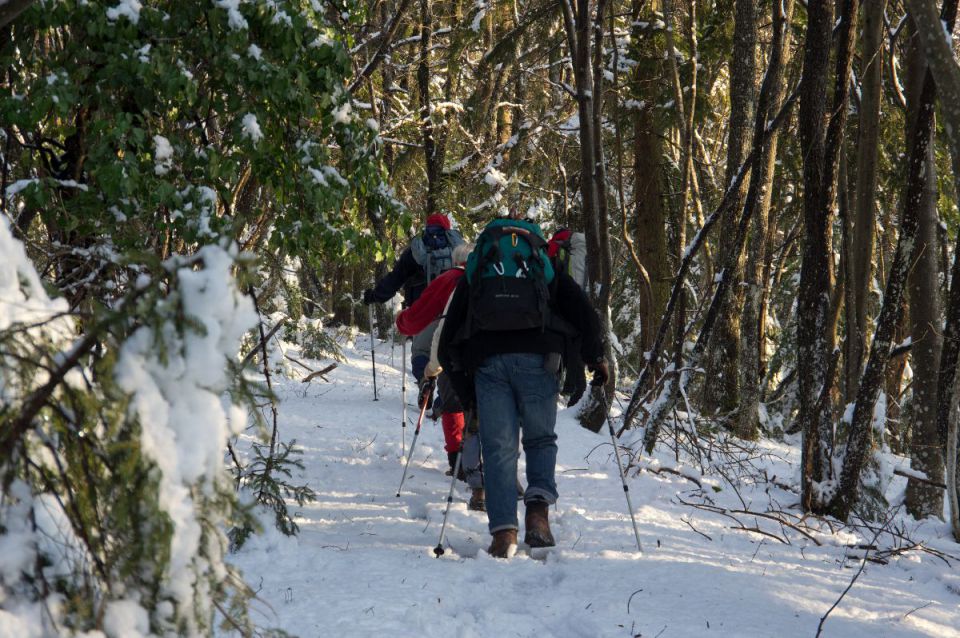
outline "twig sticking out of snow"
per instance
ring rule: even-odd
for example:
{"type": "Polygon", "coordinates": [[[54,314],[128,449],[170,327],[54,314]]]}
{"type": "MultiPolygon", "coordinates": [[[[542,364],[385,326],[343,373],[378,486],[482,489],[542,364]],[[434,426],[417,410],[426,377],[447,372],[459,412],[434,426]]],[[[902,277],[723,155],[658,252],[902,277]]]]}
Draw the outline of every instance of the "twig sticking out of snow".
{"type": "MultiPolygon", "coordinates": [[[[830,614],[840,603],[853,586],[863,571],[869,555],[869,549],[867,549],[862,560],[859,568],[848,585],[844,590],[839,597],[821,618],[817,628],[816,638],[820,638],[825,621],[830,614]]],[[[889,517],[887,521],[876,533],[870,545],[873,545],[883,530],[891,522],[901,506],[898,506],[889,517]]]]}

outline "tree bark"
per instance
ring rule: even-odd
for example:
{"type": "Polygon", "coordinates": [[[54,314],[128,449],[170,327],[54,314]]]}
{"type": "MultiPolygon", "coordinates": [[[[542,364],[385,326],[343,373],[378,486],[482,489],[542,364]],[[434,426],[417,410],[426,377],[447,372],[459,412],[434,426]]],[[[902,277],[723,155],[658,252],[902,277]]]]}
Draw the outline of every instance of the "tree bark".
{"type": "Polygon", "coordinates": [[[861,488],[861,475],[871,452],[874,411],[892,343],[892,336],[902,313],[901,300],[914,253],[925,189],[924,175],[931,139],[936,91],[932,74],[928,71],[924,76],[922,88],[915,108],[916,116],[911,124],[911,144],[908,156],[908,171],[899,238],[885,289],[884,299],[866,366],[861,380],[848,437],[838,488],[829,505],[829,511],[842,520],[846,520],[859,499],[861,488]]]}
{"type": "Polygon", "coordinates": [[[663,313],[669,293],[669,281],[670,273],[665,229],[666,219],[663,203],[665,195],[661,172],[662,147],[660,139],[663,132],[656,128],[655,108],[660,71],[659,58],[649,39],[636,37],[641,53],[634,71],[631,94],[644,106],[633,111],[633,192],[634,196],[633,221],[629,229],[639,260],[649,275],[651,290],[649,303],[641,303],[641,318],[640,352],[648,352],[653,345],[657,320],[663,313]]]}
{"type": "MultiPolygon", "coordinates": [[[[947,140],[950,148],[955,185],[960,175],[960,89],[960,70],[953,53],[952,44],[944,36],[944,25],[952,32],[957,13],[957,1],[946,0],[939,17],[934,3],[929,0],[907,0],[907,6],[916,26],[926,60],[937,81],[937,89],[947,140]]],[[[955,252],[949,303],[945,328],[938,393],[938,431],[945,448],[948,471],[947,483],[954,536],[960,540],[960,504],[957,499],[957,488],[960,477],[957,473],[956,398],[957,391],[955,382],[958,348],[957,338],[960,334],[960,266],[955,252]]]]}
{"type": "MultiPolygon", "coordinates": [[[[912,341],[913,395],[910,418],[912,434],[910,441],[911,469],[922,472],[932,481],[943,482],[943,460],[938,439],[936,403],[940,353],[942,346],[940,335],[940,305],[938,279],[937,200],[937,183],[934,150],[931,130],[921,175],[924,181],[918,209],[919,222],[913,264],[908,283],[912,341]]],[[[924,482],[908,478],[905,501],[907,511],[918,519],[933,516],[943,516],[943,491],[924,482]]],[[[926,71],[926,64],[911,21],[909,28],[910,48],[908,102],[908,122],[913,122],[917,116],[918,100],[926,71]]],[[[908,128],[907,135],[915,132],[908,128]]]]}
{"type": "Polygon", "coordinates": [[[800,139],[803,159],[804,205],[804,244],[798,295],[798,316],[805,318],[797,323],[798,420],[803,436],[801,465],[802,505],[805,511],[818,510],[822,498],[818,488],[828,464],[827,442],[821,435],[819,416],[814,409],[818,396],[826,381],[826,370],[829,359],[825,334],[829,304],[831,246],[829,241],[830,215],[824,184],[826,176],[825,133],[824,124],[833,12],[833,3],[829,2],[808,3],[808,24],[805,44],[799,120],[800,139]]]}
{"type": "MultiPolygon", "coordinates": [[[[602,48],[606,0],[563,0],[563,11],[568,43],[573,63],[578,107],[581,167],[582,222],[587,245],[587,263],[590,287],[589,293],[597,308],[604,334],[605,358],[613,364],[610,306],[611,262],[606,194],[606,170],[603,156],[601,115],[602,111],[603,71],[602,48]]],[[[594,400],[583,403],[579,417],[586,425],[599,425],[606,417],[606,412],[600,408],[605,402],[594,400]]],[[[611,366],[611,375],[604,392],[610,393],[615,386],[615,366],[611,366]]]]}
{"type": "Polygon", "coordinates": [[[430,93],[431,76],[430,61],[431,39],[433,27],[431,0],[420,0],[421,18],[420,43],[420,56],[417,69],[417,81],[420,104],[420,114],[427,181],[427,192],[424,215],[428,216],[436,212],[442,160],[439,156],[435,136],[430,93]]]}
{"type": "MultiPolygon", "coordinates": [[[[702,409],[709,414],[727,415],[734,412],[740,404],[740,340],[741,320],[740,313],[743,297],[737,284],[741,281],[743,264],[740,259],[731,259],[730,254],[740,249],[735,244],[738,212],[742,212],[745,194],[741,189],[738,200],[719,224],[730,231],[720,234],[718,260],[723,264],[733,264],[734,271],[723,275],[730,278],[736,292],[726,296],[720,310],[716,328],[705,358],[706,371],[702,409]]],[[[742,163],[748,146],[756,102],[757,0],[736,0],[733,48],[729,62],[731,111],[728,126],[727,156],[724,185],[728,187],[742,163]]]]}
{"type": "MultiPolygon", "coordinates": [[[[736,416],[735,433],[742,438],[753,439],[758,438],[764,337],[763,324],[766,252],[769,228],[769,213],[779,134],[774,131],[759,153],[760,157],[755,161],[746,206],[754,211],[744,273],[746,288],[741,325],[740,391],[740,406],[736,416]]],[[[786,0],[773,6],[773,36],[768,67],[761,88],[758,100],[754,139],[760,140],[769,114],[779,110],[785,95],[785,68],[789,63],[789,31],[794,5],[793,0],[786,0]]]]}
{"type": "Polygon", "coordinates": [[[848,266],[850,270],[848,298],[853,301],[853,306],[846,306],[846,326],[844,380],[845,395],[849,400],[856,395],[868,333],[867,315],[872,269],[873,239],[876,226],[877,167],[883,60],[883,41],[885,0],[877,0],[863,4],[863,28],[862,53],[864,64],[861,74],[861,94],[857,143],[856,190],[848,266]]]}

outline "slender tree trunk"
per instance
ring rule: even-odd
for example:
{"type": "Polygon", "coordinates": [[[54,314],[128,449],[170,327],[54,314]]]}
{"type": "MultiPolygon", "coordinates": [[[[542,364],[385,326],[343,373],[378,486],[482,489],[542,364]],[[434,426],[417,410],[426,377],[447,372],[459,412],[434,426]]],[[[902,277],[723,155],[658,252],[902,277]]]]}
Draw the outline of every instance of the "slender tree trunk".
{"type": "MultiPolygon", "coordinates": [[[[590,233],[596,231],[596,238],[591,241],[588,237],[588,245],[596,243],[598,250],[595,282],[597,301],[596,306],[601,319],[601,324],[606,335],[610,335],[612,330],[610,311],[611,287],[612,280],[607,189],[607,175],[603,144],[603,128],[602,121],[604,86],[604,53],[603,44],[605,31],[604,18],[607,6],[607,0],[597,0],[596,11],[593,21],[594,31],[593,62],[593,87],[594,103],[593,110],[594,176],[597,194],[597,204],[595,217],[584,225],[590,233]]],[[[613,364],[615,360],[611,338],[604,338],[605,358],[613,364]]],[[[612,393],[616,380],[616,366],[611,364],[611,372],[608,388],[612,393]]]]}
{"type": "Polygon", "coordinates": [[[876,225],[877,167],[883,60],[883,41],[885,0],[875,0],[863,4],[863,22],[861,90],[857,144],[856,191],[848,267],[850,271],[848,299],[852,299],[854,305],[846,307],[846,324],[844,384],[847,401],[856,395],[867,338],[867,309],[871,285],[873,242],[876,225]]]}
{"type": "MultiPolygon", "coordinates": [[[[652,39],[635,36],[640,54],[634,69],[631,85],[631,94],[643,107],[633,110],[633,192],[635,201],[631,234],[639,261],[648,273],[651,285],[651,300],[641,307],[641,352],[648,352],[653,344],[657,320],[664,311],[669,293],[669,281],[670,273],[665,230],[666,222],[663,200],[665,195],[661,175],[662,148],[660,139],[663,132],[658,129],[654,115],[662,66],[652,39]]],[[[634,7],[639,18],[640,0],[634,0],[634,7]]]]}
{"type": "MultiPolygon", "coordinates": [[[[596,162],[594,136],[598,132],[594,130],[594,104],[593,91],[594,87],[590,36],[592,0],[563,0],[563,7],[568,44],[573,65],[580,127],[580,146],[581,176],[580,187],[583,213],[582,220],[596,222],[598,208],[598,196],[595,172],[596,162]]],[[[588,266],[591,280],[595,280],[599,272],[599,246],[597,242],[598,231],[595,227],[591,229],[584,222],[584,230],[588,245],[588,266]]]]}
{"type": "MultiPolygon", "coordinates": [[[[760,153],[760,158],[754,164],[746,206],[754,210],[744,275],[746,289],[741,326],[740,405],[735,426],[736,433],[743,438],[754,439],[759,435],[759,421],[763,352],[763,323],[766,252],[769,228],[769,213],[779,134],[774,131],[760,153]]],[[[783,102],[785,91],[785,68],[789,62],[789,27],[792,19],[794,0],[786,0],[773,6],[773,37],[768,68],[761,87],[755,124],[754,145],[762,136],[762,130],[770,114],[778,111],[783,102]]]]}
{"type": "Polygon", "coordinates": [[[826,200],[824,184],[826,168],[824,122],[833,17],[833,2],[808,3],[808,18],[801,89],[799,124],[803,166],[805,231],[798,299],[798,316],[805,318],[797,323],[798,423],[803,434],[801,479],[802,483],[802,507],[809,512],[819,508],[821,497],[819,487],[828,464],[828,441],[822,440],[818,416],[813,408],[826,381],[826,371],[829,358],[825,336],[829,301],[831,249],[829,239],[830,214],[826,200]]]}
{"type": "Polygon", "coordinates": [[[431,76],[430,61],[431,39],[433,27],[431,0],[420,0],[421,16],[420,47],[420,57],[417,70],[417,81],[420,104],[420,113],[427,180],[427,192],[426,203],[424,212],[427,216],[437,211],[437,203],[439,187],[440,171],[434,127],[430,94],[431,76]]]}
{"type": "MultiPolygon", "coordinates": [[[[590,287],[589,292],[597,308],[605,336],[604,341],[605,358],[613,363],[610,308],[611,263],[606,192],[606,172],[602,142],[603,68],[602,49],[606,0],[567,0],[562,5],[569,49],[573,61],[580,128],[582,217],[588,252],[587,259],[590,287]]],[[[578,417],[588,426],[599,425],[605,419],[604,402],[595,400],[584,402],[578,417]]],[[[611,392],[615,384],[615,369],[611,369],[610,379],[604,392],[611,392]]]]}
{"type": "MultiPolygon", "coordinates": [[[[696,2],[690,2],[688,9],[689,13],[690,83],[689,89],[690,99],[685,109],[682,95],[686,92],[681,88],[678,67],[676,61],[676,50],[672,35],[672,31],[675,20],[672,0],[663,0],[664,19],[669,27],[667,31],[668,53],[672,61],[675,97],[681,122],[680,132],[682,144],[681,167],[682,165],[681,194],[676,237],[677,254],[681,256],[686,248],[686,226],[688,219],[687,209],[690,200],[695,173],[693,166],[696,108],[696,101],[698,61],[696,33],[696,2]]],[[[682,316],[678,319],[682,325],[685,320],[682,316]]]]}
{"type": "Polygon", "coordinates": [[[802,485],[802,506],[808,511],[821,511],[828,496],[823,482],[831,476],[829,458],[832,445],[832,391],[836,358],[833,354],[836,306],[831,303],[832,273],[832,219],[838,184],[839,153],[843,143],[857,6],[857,0],[840,0],[837,24],[838,41],[834,78],[834,88],[830,112],[826,113],[829,52],[833,28],[833,2],[808,3],[808,27],[805,48],[799,125],[803,163],[805,233],[798,298],[797,316],[802,318],[797,324],[798,425],[803,434],[801,479],[802,485]]]}
{"type": "MultiPolygon", "coordinates": [[[[945,0],[941,14],[937,15],[935,4],[929,0],[907,0],[907,6],[915,22],[927,62],[937,80],[937,88],[946,137],[950,147],[956,193],[960,193],[960,94],[960,69],[954,56],[952,41],[948,42],[943,33],[943,24],[952,32],[957,13],[957,1],[945,0]]],[[[960,504],[957,497],[960,475],[957,471],[959,449],[957,443],[957,402],[956,372],[960,330],[960,250],[955,252],[941,363],[938,394],[938,431],[945,449],[948,472],[947,481],[952,525],[955,538],[960,539],[960,504]]]]}
{"type": "Polygon", "coordinates": [[[960,447],[958,443],[958,397],[960,397],[960,391],[955,386],[950,394],[951,407],[948,419],[949,424],[946,441],[947,461],[947,469],[946,476],[951,528],[955,539],[960,542],[960,498],[958,494],[960,486],[960,475],[958,475],[958,451],[960,447]]]}
{"type": "Polygon", "coordinates": [[[930,147],[936,91],[932,74],[928,71],[924,76],[922,88],[915,107],[910,110],[916,113],[910,125],[912,132],[909,136],[908,171],[899,238],[888,278],[881,310],[866,366],[861,381],[851,423],[838,489],[829,506],[830,512],[845,521],[859,500],[861,475],[872,450],[873,414],[891,348],[893,332],[900,318],[902,297],[915,249],[925,190],[924,172],[930,147]]]}
{"type": "MultiPolygon", "coordinates": [[[[924,473],[929,479],[939,482],[943,481],[943,459],[938,437],[936,403],[940,353],[942,346],[940,335],[940,312],[937,255],[937,207],[936,172],[933,143],[928,143],[923,176],[925,182],[919,210],[919,223],[913,268],[909,282],[913,372],[913,397],[910,416],[912,433],[910,444],[911,468],[924,473]]],[[[918,519],[930,516],[943,516],[943,491],[925,482],[908,479],[906,494],[906,510],[918,519]]]]}
{"type": "MultiPolygon", "coordinates": [[[[719,235],[719,262],[733,264],[735,271],[723,275],[730,277],[735,293],[726,295],[726,300],[721,307],[716,327],[705,357],[704,411],[709,414],[729,415],[740,406],[740,313],[743,297],[737,284],[742,280],[742,262],[738,259],[731,259],[730,254],[740,249],[735,245],[738,213],[742,212],[745,193],[741,190],[737,203],[721,221],[721,227],[728,230],[719,235]]],[[[724,186],[729,186],[743,162],[749,144],[756,99],[756,70],[758,9],[756,0],[736,0],[733,47],[729,63],[731,112],[728,127],[726,164],[724,186]]]]}
{"type": "MultiPolygon", "coordinates": [[[[924,182],[918,210],[919,221],[913,266],[909,281],[909,294],[912,346],[911,353],[914,375],[910,418],[912,435],[910,441],[911,468],[924,473],[931,480],[942,482],[944,468],[937,428],[937,412],[936,407],[940,358],[942,343],[940,336],[940,306],[937,257],[938,253],[937,228],[938,224],[936,164],[931,130],[921,175],[924,182]]],[[[925,482],[908,479],[905,499],[907,511],[917,518],[943,515],[943,491],[925,482]]],[[[908,123],[916,120],[919,99],[927,67],[912,22],[908,23],[909,52],[908,123]]],[[[908,127],[907,135],[915,132],[908,127]]],[[[908,145],[916,143],[908,138],[908,145]]]]}
{"type": "MultiPolygon", "coordinates": [[[[689,103],[685,103],[684,92],[681,82],[674,36],[676,22],[674,12],[673,0],[662,0],[663,17],[667,27],[665,35],[673,88],[678,132],[680,140],[680,162],[681,172],[680,199],[676,217],[675,252],[678,256],[682,256],[686,249],[686,226],[688,218],[687,211],[691,193],[691,183],[694,178],[693,159],[695,113],[696,109],[697,65],[696,63],[695,4],[690,5],[691,70],[689,103]]],[[[681,293],[675,328],[675,343],[683,344],[683,331],[685,327],[685,298],[681,293]]],[[[652,449],[653,440],[648,437],[647,443],[648,449],[652,449]]],[[[682,353],[677,352],[678,360],[682,360],[682,353]]],[[[682,382],[678,379],[674,386],[678,386],[682,382]]]]}

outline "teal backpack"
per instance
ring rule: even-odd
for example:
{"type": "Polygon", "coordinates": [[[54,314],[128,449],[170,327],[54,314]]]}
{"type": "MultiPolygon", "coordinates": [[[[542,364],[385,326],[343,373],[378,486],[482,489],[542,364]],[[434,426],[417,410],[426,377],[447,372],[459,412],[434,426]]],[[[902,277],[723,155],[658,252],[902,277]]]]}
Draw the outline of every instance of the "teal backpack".
{"type": "Polygon", "coordinates": [[[467,334],[472,335],[479,331],[509,331],[535,328],[546,329],[550,323],[549,301],[551,284],[554,280],[555,273],[546,249],[547,244],[539,225],[525,220],[498,219],[489,223],[478,237],[475,248],[469,256],[466,267],[466,275],[470,288],[470,310],[468,314],[467,334]]]}

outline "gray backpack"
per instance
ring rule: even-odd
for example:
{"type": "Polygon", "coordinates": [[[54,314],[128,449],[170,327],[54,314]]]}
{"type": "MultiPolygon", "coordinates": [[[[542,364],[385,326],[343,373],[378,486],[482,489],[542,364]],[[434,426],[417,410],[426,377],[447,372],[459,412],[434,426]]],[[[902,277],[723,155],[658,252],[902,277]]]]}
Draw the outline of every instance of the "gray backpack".
{"type": "Polygon", "coordinates": [[[455,247],[463,243],[461,235],[456,230],[448,230],[440,226],[427,226],[421,235],[414,238],[411,243],[411,250],[414,260],[422,267],[425,274],[427,284],[443,272],[454,266],[452,255],[455,247]]]}

